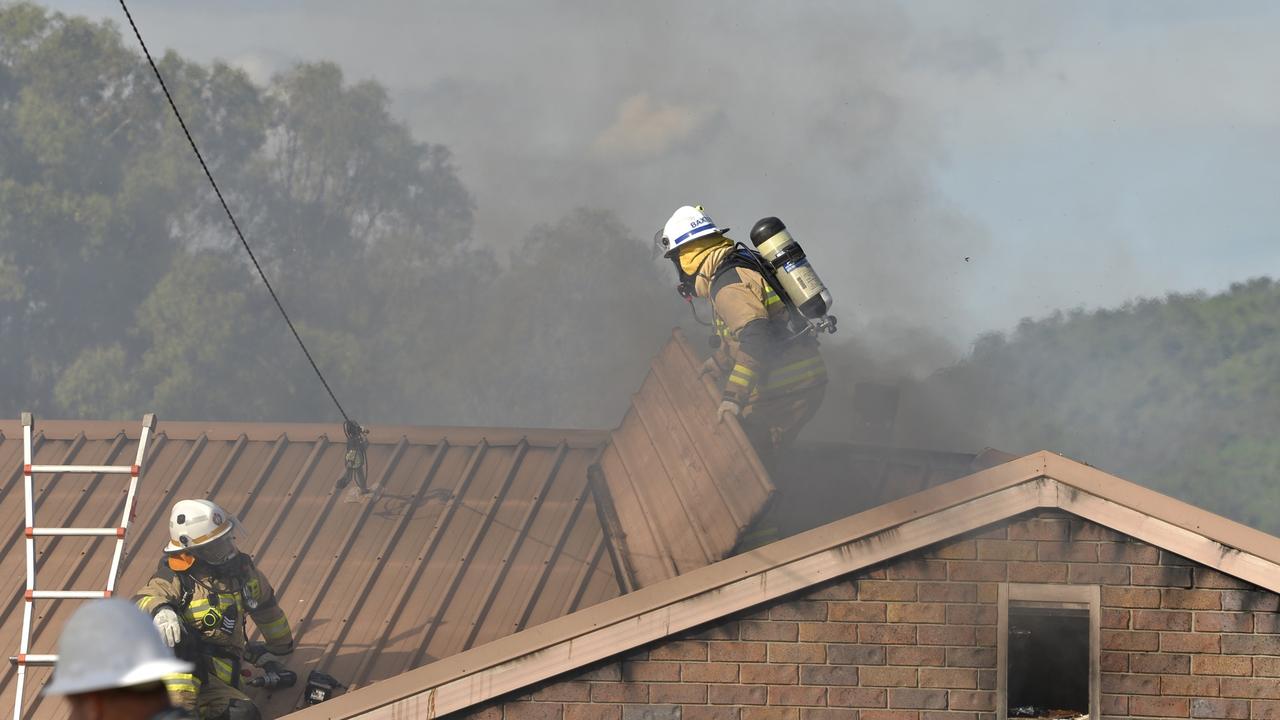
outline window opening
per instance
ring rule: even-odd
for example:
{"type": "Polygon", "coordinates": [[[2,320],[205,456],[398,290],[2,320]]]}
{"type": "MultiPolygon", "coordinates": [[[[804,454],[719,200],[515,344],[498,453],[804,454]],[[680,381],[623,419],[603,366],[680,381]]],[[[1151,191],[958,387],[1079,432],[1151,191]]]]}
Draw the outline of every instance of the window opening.
{"type": "Polygon", "coordinates": [[[1090,621],[1088,608],[1067,607],[1025,602],[1011,602],[1008,609],[1008,679],[1007,718],[1085,719],[1089,717],[1090,693],[1090,621]]]}
{"type": "Polygon", "coordinates": [[[1080,720],[1100,718],[1101,669],[1099,660],[1101,600],[1100,585],[1079,585],[1002,583],[998,587],[999,618],[996,720],[1023,719],[1080,720]]]}

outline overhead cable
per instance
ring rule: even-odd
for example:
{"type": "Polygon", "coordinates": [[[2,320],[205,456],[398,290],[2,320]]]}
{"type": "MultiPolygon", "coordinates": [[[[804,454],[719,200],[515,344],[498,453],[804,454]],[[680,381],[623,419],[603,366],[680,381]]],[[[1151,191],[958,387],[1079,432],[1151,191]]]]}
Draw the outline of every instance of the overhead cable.
{"type": "Polygon", "coordinates": [[[124,0],[120,0],[120,4],[151,68],[189,144],[243,247],[301,349],[324,388],[346,422],[352,422],[300,336],[249,244],[212,174],[181,114],[124,0]]]}

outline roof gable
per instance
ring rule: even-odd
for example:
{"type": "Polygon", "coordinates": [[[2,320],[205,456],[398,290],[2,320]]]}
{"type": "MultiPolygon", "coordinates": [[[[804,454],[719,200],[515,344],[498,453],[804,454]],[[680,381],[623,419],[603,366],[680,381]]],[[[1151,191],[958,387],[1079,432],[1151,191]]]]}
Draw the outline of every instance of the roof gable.
{"type": "Polygon", "coordinates": [[[431,717],[455,712],[728,615],[1038,508],[1058,508],[1276,592],[1280,592],[1280,540],[1074,461],[1046,452],[1038,452],[752,551],[604,603],[301,711],[296,718],[385,718],[413,716],[421,710],[431,717]]]}

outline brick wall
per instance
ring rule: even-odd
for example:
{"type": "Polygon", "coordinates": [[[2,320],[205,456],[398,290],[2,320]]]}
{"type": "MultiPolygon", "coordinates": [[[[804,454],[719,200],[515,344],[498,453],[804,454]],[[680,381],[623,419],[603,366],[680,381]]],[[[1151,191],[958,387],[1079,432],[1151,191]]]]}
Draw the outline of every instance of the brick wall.
{"type": "Polygon", "coordinates": [[[1102,713],[1111,717],[1280,718],[1280,626],[1277,596],[1090,523],[1062,515],[1043,513],[973,534],[779,602],[625,655],[620,659],[467,713],[478,720],[929,720],[996,717],[997,595],[999,582],[1101,584],[1102,713]]]}

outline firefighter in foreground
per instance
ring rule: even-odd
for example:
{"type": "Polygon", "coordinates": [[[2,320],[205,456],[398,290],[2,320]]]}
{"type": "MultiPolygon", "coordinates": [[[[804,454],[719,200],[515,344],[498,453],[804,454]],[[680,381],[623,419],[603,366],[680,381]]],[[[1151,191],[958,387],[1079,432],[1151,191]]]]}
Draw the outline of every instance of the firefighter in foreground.
{"type": "Polygon", "coordinates": [[[190,672],[192,664],[178,660],[164,643],[147,617],[125,600],[105,599],[83,604],[69,619],[59,638],[58,657],[51,682],[43,689],[44,695],[65,696],[70,706],[69,720],[184,720],[193,716],[173,706],[162,679],[168,674],[190,672]]]}
{"type": "Polygon", "coordinates": [[[734,243],[699,206],[683,206],[675,211],[655,240],[661,252],[676,265],[681,296],[707,298],[714,316],[713,353],[702,370],[725,378],[717,419],[722,423],[727,415],[735,415],[767,466],[775,460],[779,451],[789,446],[820,406],[827,381],[826,368],[818,349],[817,332],[834,332],[834,319],[826,315],[832,300],[777,217],[758,221],[750,236],[760,252],[734,243]]]}
{"type": "Polygon", "coordinates": [[[209,500],[181,500],[173,507],[170,519],[170,541],[164,550],[165,556],[154,575],[134,598],[139,608],[150,614],[164,641],[176,651],[178,657],[195,663],[194,671],[166,676],[165,681],[176,704],[197,710],[203,720],[257,720],[261,713],[240,688],[242,663],[247,662],[267,669],[266,686],[277,684],[282,666],[275,657],[292,652],[293,636],[287,620],[276,599],[272,587],[247,554],[238,551],[234,541],[239,521],[209,500]],[[266,643],[248,643],[245,618],[251,616],[266,643]]]}

